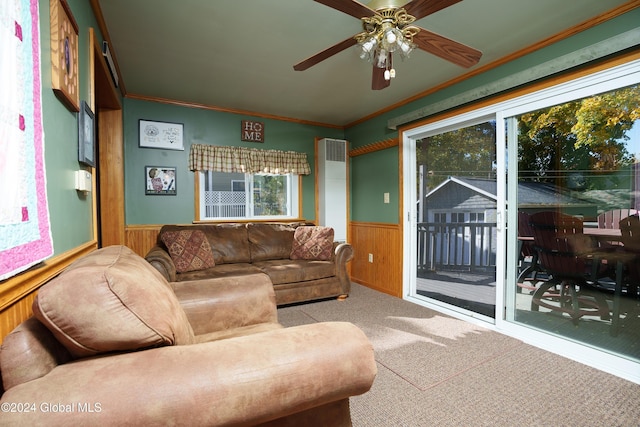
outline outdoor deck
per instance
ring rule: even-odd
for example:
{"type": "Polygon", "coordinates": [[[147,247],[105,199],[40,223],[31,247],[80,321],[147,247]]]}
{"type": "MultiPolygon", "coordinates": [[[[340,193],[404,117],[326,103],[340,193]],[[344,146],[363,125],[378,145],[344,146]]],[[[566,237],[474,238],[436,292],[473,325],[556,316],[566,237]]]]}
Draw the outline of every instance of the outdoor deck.
{"type": "MultiPolygon", "coordinates": [[[[591,346],[634,360],[640,359],[640,348],[638,344],[640,337],[640,301],[624,300],[627,313],[622,322],[620,332],[616,338],[610,335],[610,320],[603,320],[596,316],[583,316],[577,327],[568,316],[557,313],[542,307],[537,312],[531,311],[531,291],[524,290],[516,295],[516,321],[537,329],[551,331],[557,335],[566,337],[570,339],[587,343],[591,346]],[[635,305],[635,309],[630,307],[635,305]]],[[[429,272],[416,279],[417,293],[424,296],[494,318],[495,314],[495,300],[496,282],[492,275],[463,272],[429,272]]]]}
{"type": "Polygon", "coordinates": [[[496,283],[494,275],[460,272],[435,272],[423,273],[416,280],[416,286],[418,294],[467,309],[491,317],[495,317],[495,301],[496,283]]]}

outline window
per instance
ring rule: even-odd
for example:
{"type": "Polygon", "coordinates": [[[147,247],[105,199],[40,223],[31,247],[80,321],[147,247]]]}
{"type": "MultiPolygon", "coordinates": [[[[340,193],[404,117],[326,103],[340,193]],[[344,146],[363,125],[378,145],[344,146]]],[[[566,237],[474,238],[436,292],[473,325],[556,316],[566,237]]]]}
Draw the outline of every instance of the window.
{"type": "Polygon", "coordinates": [[[306,153],[290,151],[267,150],[230,146],[217,146],[205,144],[191,144],[189,156],[189,169],[197,173],[196,197],[198,202],[198,211],[196,220],[221,219],[295,219],[299,217],[299,208],[301,175],[309,175],[311,172],[306,153]]]}
{"type": "Polygon", "coordinates": [[[200,220],[215,219],[250,219],[254,218],[265,219],[298,218],[299,182],[299,175],[250,174],[203,171],[198,173],[199,177],[199,194],[200,220]]]}
{"type": "Polygon", "coordinates": [[[469,222],[474,223],[481,223],[485,221],[485,217],[484,213],[475,213],[473,212],[469,214],[469,222]]]}
{"type": "Polygon", "coordinates": [[[464,223],[465,221],[465,214],[463,213],[451,213],[451,222],[454,223],[464,223]]]}

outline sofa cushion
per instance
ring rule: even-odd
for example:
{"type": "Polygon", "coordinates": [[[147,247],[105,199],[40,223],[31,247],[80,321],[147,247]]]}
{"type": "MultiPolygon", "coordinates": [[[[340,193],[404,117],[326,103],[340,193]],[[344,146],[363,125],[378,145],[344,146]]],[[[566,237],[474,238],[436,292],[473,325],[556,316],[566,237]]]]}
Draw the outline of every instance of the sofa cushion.
{"type": "Polygon", "coordinates": [[[329,261],[309,260],[294,260],[289,259],[285,260],[275,260],[258,262],[253,264],[263,272],[268,275],[274,285],[302,282],[327,278],[335,276],[335,267],[334,263],[329,261]]]}
{"type": "Polygon", "coordinates": [[[267,260],[284,259],[288,259],[291,253],[293,238],[296,227],[296,225],[271,223],[248,223],[247,227],[251,253],[251,262],[267,260]]]}
{"type": "Polygon", "coordinates": [[[74,263],[56,278],[41,287],[33,304],[34,314],[70,352],[74,358],[90,356],[107,352],[130,351],[145,348],[169,345],[190,344],[194,342],[193,332],[184,311],[168,283],[149,263],[125,246],[112,246],[95,251],[74,263]]]}
{"type": "Polygon", "coordinates": [[[220,278],[242,276],[261,273],[260,269],[249,263],[233,263],[231,264],[219,264],[212,268],[204,270],[185,272],[176,276],[176,282],[199,280],[214,278],[220,278]]]}
{"type": "Polygon", "coordinates": [[[201,270],[213,267],[215,263],[211,247],[204,233],[200,230],[185,230],[165,231],[161,234],[161,238],[167,249],[176,267],[176,271],[180,273],[191,271],[201,270]]]}
{"type": "Polygon", "coordinates": [[[215,260],[216,264],[231,263],[247,263],[251,262],[250,250],[246,225],[238,223],[225,223],[212,226],[203,225],[202,229],[205,233],[210,244],[215,260]]]}
{"type": "Polygon", "coordinates": [[[330,260],[332,256],[333,250],[334,230],[330,227],[316,226],[302,226],[295,229],[290,258],[293,259],[316,260],[330,260]]]}

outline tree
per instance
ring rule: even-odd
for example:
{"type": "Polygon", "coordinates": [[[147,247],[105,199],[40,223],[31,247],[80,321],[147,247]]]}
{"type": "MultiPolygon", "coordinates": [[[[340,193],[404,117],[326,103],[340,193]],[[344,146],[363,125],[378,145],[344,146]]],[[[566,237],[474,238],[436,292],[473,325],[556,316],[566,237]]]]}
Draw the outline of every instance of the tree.
{"type": "Polygon", "coordinates": [[[260,189],[260,203],[255,203],[262,208],[260,215],[286,215],[286,177],[282,175],[254,175],[254,186],[260,189]]]}
{"type": "Polygon", "coordinates": [[[495,151],[496,141],[495,132],[496,128],[495,121],[491,121],[439,134],[417,141],[416,154],[417,165],[423,165],[426,173],[425,181],[427,191],[434,188],[450,176],[458,176],[491,178],[495,179],[495,151]]]}
{"type": "Polygon", "coordinates": [[[640,118],[640,87],[636,85],[547,108],[519,116],[519,169],[523,178],[535,177],[542,181],[553,181],[562,185],[571,174],[584,176],[585,186],[593,188],[596,181],[589,178],[617,171],[635,162],[635,158],[626,149],[627,133],[640,118]]]}

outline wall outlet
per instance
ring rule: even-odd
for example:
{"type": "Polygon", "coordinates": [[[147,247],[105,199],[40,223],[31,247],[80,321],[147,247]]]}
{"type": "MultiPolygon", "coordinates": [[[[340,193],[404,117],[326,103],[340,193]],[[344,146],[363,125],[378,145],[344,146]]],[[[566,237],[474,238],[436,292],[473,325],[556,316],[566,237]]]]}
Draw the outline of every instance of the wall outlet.
{"type": "Polygon", "coordinates": [[[373,254],[371,253],[368,254],[368,259],[369,263],[373,263],[373,254]]]}
{"type": "Polygon", "coordinates": [[[383,196],[384,202],[386,204],[390,203],[390,194],[389,192],[385,192],[383,196]]]}

